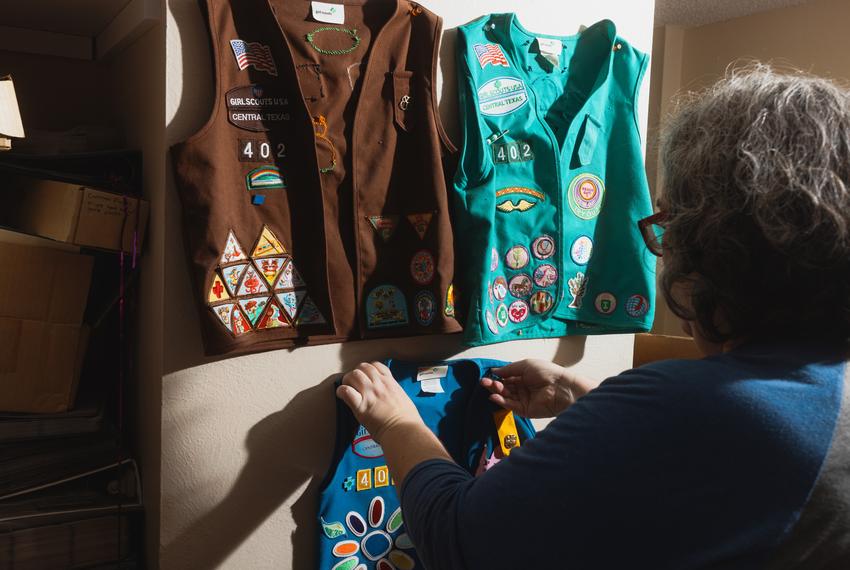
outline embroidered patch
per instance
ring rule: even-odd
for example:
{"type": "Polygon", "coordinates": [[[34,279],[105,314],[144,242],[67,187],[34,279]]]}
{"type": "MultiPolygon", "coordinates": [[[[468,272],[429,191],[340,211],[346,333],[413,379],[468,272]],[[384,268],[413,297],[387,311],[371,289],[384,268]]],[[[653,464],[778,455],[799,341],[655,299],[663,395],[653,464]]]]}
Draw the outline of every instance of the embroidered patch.
{"type": "MultiPolygon", "coordinates": [[[[358,513],[351,511],[346,516],[346,522],[349,529],[354,535],[361,537],[365,535],[367,530],[366,520],[358,513]]],[[[362,470],[358,472],[356,484],[359,491],[361,486],[360,475],[361,473],[365,473],[369,478],[369,487],[371,487],[371,475],[369,470],[362,470]]],[[[362,483],[366,483],[365,479],[362,483]]]]}
{"type": "Polygon", "coordinates": [[[342,484],[344,491],[348,492],[352,491],[355,487],[355,481],[354,477],[350,476],[349,476],[344,479],[342,484]]]}
{"type": "Polygon", "coordinates": [[[230,296],[226,290],[220,276],[216,272],[213,279],[208,296],[208,303],[214,303],[230,299],[230,296]]]}
{"type": "Polygon", "coordinates": [[[392,549],[392,540],[384,531],[380,530],[373,531],[362,540],[361,546],[363,554],[370,560],[375,561],[385,556],[392,549]]]}
{"type": "Polygon", "coordinates": [[[386,527],[386,531],[391,534],[392,534],[399,530],[403,523],[403,519],[401,509],[399,506],[390,516],[387,523],[386,527]]]}
{"type": "MultiPolygon", "coordinates": [[[[368,490],[372,488],[372,473],[371,469],[362,469],[357,471],[356,476],[356,488],[358,492],[368,490]]],[[[366,528],[365,521],[363,522],[363,527],[366,528]]]]}
{"type": "Polygon", "coordinates": [[[268,288],[260,277],[257,271],[253,267],[249,267],[245,272],[242,282],[237,293],[239,296],[260,294],[268,292],[268,288]]]}
{"type": "Polygon", "coordinates": [[[572,301],[568,307],[575,309],[581,308],[582,304],[582,300],[586,292],[587,284],[587,279],[584,273],[578,272],[575,277],[568,280],[568,289],[573,298],[572,301]]]}
{"type": "Polygon", "coordinates": [[[504,164],[526,162],[534,160],[534,153],[531,144],[526,141],[519,140],[511,142],[492,143],[493,161],[497,164],[504,164]]]}
{"type": "Polygon", "coordinates": [[[528,101],[526,86],[522,80],[512,77],[498,77],[487,82],[479,88],[477,92],[479,104],[479,110],[483,115],[492,116],[503,116],[522,108],[528,101]]]}
{"type": "Polygon", "coordinates": [[[270,298],[266,297],[254,297],[256,298],[240,299],[239,303],[252,326],[256,324],[262,315],[270,298]]]}
{"type": "Polygon", "coordinates": [[[263,330],[287,327],[291,326],[290,323],[281,311],[280,307],[273,303],[269,303],[257,326],[257,330],[263,330]]]}
{"type": "Polygon", "coordinates": [[[580,174],[574,178],[569,187],[568,192],[568,200],[570,208],[575,215],[581,219],[588,220],[595,218],[599,214],[603,204],[605,191],[603,181],[598,177],[591,174],[580,174]]]}
{"type": "Polygon", "coordinates": [[[538,291],[531,297],[530,304],[533,312],[537,314],[543,314],[549,311],[553,307],[554,303],[553,297],[547,291],[538,291]]]}
{"type": "Polygon", "coordinates": [[[415,308],[415,318],[419,325],[424,326],[429,326],[433,321],[435,316],[437,303],[434,295],[429,291],[421,291],[416,296],[414,300],[415,308]]]}
{"type": "Polygon", "coordinates": [[[253,251],[252,256],[254,258],[283,255],[287,253],[285,248],[270,229],[266,226],[264,226],[262,233],[253,251]]]}
{"type": "Polygon", "coordinates": [[[360,547],[358,542],[354,540],[344,540],[336,543],[333,548],[332,553],[335,557],[342,558],[350,556],[358,553],[360,547]]]}
{"type": "Polygon", "coordinates": [[[278,290],[306,287],[306,284],[295,267],[294,263],[291,259],[285,266],[281,274],[275,289],[278,290]]]}
{"type": "Polygon", "coordinates": [[[249,172],[246,176],[246,186],[249,191],[256,191],[274,189],[282,189],[287,187],[280,173],[280,169],[273,165],[265,165],[249,172]]]}
{"type": "Polygon", "coordinates": [[[398,550],[394,550],[389,553],[389,561],[394,565],[397,570],[413,570],[415,567],[415,561],[405,553],[398,550]]]}
{"type": "Polygon", "coordinates": [[[242,247],[236,238],[232,230],[228,234],[228,236],[224,251],[220,259],[220,264],[226,264],[248,259],[242,247]]]}
{"type": "Polygon", "coordinates": [[[329,523],[325,521],[321,516],[320,521],[323,531],[326,537],[330,539],[334,539],[346,534],[345,529],[341,522],[333,522],[329,523]]]}
{"type": "Polygon", "coordinates": [[[491,248],[491,257],[490,268],[491,272],[497,270],[499,266],[499,256],[498,252],[496,248],[491,248]]]}
{"type": "Polygon", "coordinates": [[[628,298],[625,303],[625,310],[628,315],[633,318],[639,318],[645,316],[649,310],[649,302],[647,298],[639,294],[635,294],[628,298]]]}
{"type": "Polygon", "coordinates": [[[231,318],[231,329],[235,336],[239,336],[252,330],[251,327],[238,306],[234,306],[231,318]]]}
{"type": "Polygon", "coordinates": [[[558,278],[558,271],[553,265],[545,264],[536,268],[534,275],[534,281],[539,287],[544,288],[549,287],[556,283],[558,278]]]}
{"type": "Polygon", "coordinates": [[[286,158],[286,153],[285,144],[281,142],[273,144],[266,141],[255,139],[238,139],[238,155],[240,162],[264,162],[274,158],[286,158]]]}
{"type": "Polygon", "coordinates": [[[360,425],[352,443],[351,447],[354,454],[360,457],[368,459],[375,459],[383,457],[384,453],[380,445],[374,440],[369,432],[364,426],[360,425]]]}
{"type": "Polygon", "coordinates": [[[298,308],[306,295],[306,291],[300,290],[302,291],[291,291],[283,293],[278,293],[276,297],[290,319],[294,321],[297,313],[298,308]]]}
{"type": "Polygon", "coordinates": [[[499,326],[503,327],[507,326],[509,318],[507,306],[503,303],[500,303],[496,310],[496,319],[499,326]]]}
{"type": "Polygon", "coordinates": [[[396,215],[389,215],[387,216],[367,216],[367,219],[371,225],[385,243],[389,241],[396,231],[400,217],[396,215]]]}
{"type": "Polygon", "coordinates": [[[322,115],[312,118],[316,140],[324,143],[330,151],[331,157],[331,163],[326,166],[320,166],[320,172],[324,174],[335,170],[337,162],[337,157],[336,150],[331,139],[327,136],[328,126],[326,117],[322,115]]]}
{"type": "Polygon", "coordinates": [[[500,189],[501,190],[496,191],[496,197],[498,198],[513,194],[523,194],[537,199],[541,201],[545,201],[545,194],[537,190],[531,188],[514,186],[500,189]]]}
{"type": "Polygon", "coordinates": [[[529,264],[529,252],[524,246],[518,245],[511,248],[507,253],[505,259],[506,265],[511,269],[518,270],[523,268],[529,264]]]}
{"type": "Polygon", "coordinates": [[[544,235],[534,240],[532,244],[532,250],[534,257],[541,260],[551,258],[555,251],[555,243],[553,238],[547,235],[544,235]]]}
{"type": "Polygon", "coordinates": [[[389,486],[390,478],[389,473],[388,466],[382,466],[374,468],[374,475],[375,487],[377,488],[389,486]]]}
{"type": "Polygon", "coordinates": [[[434,213],[421,213],[419,214],[411,214],[407,216],[407,218],[421,240],[423,241],[428,230],[434,213]]]}
{"type": "Polygon", "coordinates": [[[450,284],[447,291],[446,298],[446,302],[444,312],[445,316],[450,317],[455,317],[455,309],[454,288],[453,284],[450,284]]]}
{"type": "Polygon", "coordinates": [[[507,59],[500,45],[496,44],[473,44],[473,50],[482,69],[488,65],[506,67],[510,67],[507,59]]]}
{"type": "Polygon", "coordinates": [[[251,66],[260,71],[265,72],[273,76],[277,76],[277,71],[275,63],[270,47],[258,42],[247,42],[240,39],[232,39],[230,42],[239,70],[244,70],[251,66]]]}
{"type": "Polygon", "coordinates": [[[290,120],[290,114],[288,110],[288,99],[279,88],[256,84],[232,88],[226,94],[226,104],[228,112],[228,121],[235,126],[244,130],[256,132],[263,132],[268,131],[273,127],[290,120]]]}
{"type": "Polygon", "coordinates": [[[529,313],[529,306],[525,301],[519,300],[512,302],[508,310],[508,314],[510,321],[517,324],[525,321],[529,313]]]}
{"type": "Polygon", "coordinates": [[[498,324],[492,312],[489,309],[485,311],[485,318],[488,328],[492,334],[497,335],[499,334],[499,329],[498,324]]]}
{"type": "Polygon", "coordinates": [[[379,527],[383,522],[385,511],[385,507],[384,498],[377,496],[371,500],[369,510],[369,522],[372,527],[375,528],[379,527]]]}
{"type": "Polygon", "coordinates": [[[579,236],[573,243],[571,247],[571,257],[574,263],[578,265],[586,265],[589,261],[591,257],[593,248],[593,242],[591,238],[587,236],[579,236]]]}
{"type": "Polygon", "coordinates": [[[254,262],[256,267],[266,280],[269,286],[273,286],[280,274],[287,260],[287,257],[276,257],[274,258],[265,258],[259,259],[254,262]]]}
{"type": "Polygon", "coordinates": [[[312,299],[306,297],[300,309],[296,323],[297,326],[306,325],[312,325],[327,324],[325,319],[312,299]]]}
{"type": "Polygon", "coordinates": [[[496,300],[500,301],[504,300],[507,295],[508,290],[508,286],[505,278],[500,276],[495,279],[493,283],[493,296],[496,300]]]}
{"type": "Polygon", "coordinates": [[[255,194],[251,196],[251,201],[252,205],[257,205],[257,206],[261,205],[265,203],[265,195],[264,195],[255,194]]]}
{"type": "Polygon", "coordinates": [[[537,206],[538,202],[531,202],[525,199],[521,199],[515,202],[511,200],[506,200],[500,203],[498,203],[496,207],[498,211],[505,213],[510,213],[516,211],[521,212],[525,212],[537,206]]]}
{"type": "Polygon", "coordinates": [[[405,533],[397,537],[395,541],[396,548],[407,549],[413,549],[414,547],[413,543],[409,536],[405,533]]]}
{"type": "Polygon", "coordinates": [[[598,295],[595,300],[595,308],[600,314],[609,315],[615,311],[617,304],[617,300],[615,296],[609,292],[603,292],[598,295]]]}
{"type": "Polygon", "coordinates": [[[379,328],[399,326],[403,326],[408,324],[407,304],[404,295],[393,285],[383,285],[375,288],[369,293],[366,304],[367,324],[368,328],[379,328]]]}
{"type": "Polygon", "coordinates": [[[433,281],[435,270],[435,261],[433,256],[428,250],[419,250],[413,257],[410,263],[410,272],[415,282],[420,285],[428,285],[433,281]]]}
{"type": "Polygon", "coordinates": [[[211,308],[220,321],[227,329],[231,329],[232,321],[232,317],[233,311],[235,304],[231,303],[229,304],[219,305],[211,308]]]}
{"type": "Polygon", "coordinates": [[[224,282],[231,296],[235,296],[237,293],[238,287],[243,274],[248,267],[248,263],[243,263],[221,269],[224,278],[224,282]]]}
{"type": "Polygon", "coordinates": [[[533,284],[529,275],[523,273],[515,276],[511,279],[508,285],[508,288],[512,296],[519,299],[526,299],[531,295],[533,288],[533,284]]]}

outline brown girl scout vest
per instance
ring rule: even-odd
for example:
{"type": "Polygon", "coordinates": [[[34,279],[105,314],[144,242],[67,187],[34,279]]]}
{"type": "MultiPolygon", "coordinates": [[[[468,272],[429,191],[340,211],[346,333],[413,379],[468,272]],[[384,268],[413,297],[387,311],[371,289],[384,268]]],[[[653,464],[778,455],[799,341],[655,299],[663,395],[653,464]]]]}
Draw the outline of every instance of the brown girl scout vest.
{"type": "Polygon", "coordinates": [[[202,130],[172,149],[183,210],[184,231],[201,317],[205,349],[208,354],[255,351],[366,338],[457,332],[451,288],[454,259],[442,156],[455,150],[440,124],[434,89],[441,19],[417,4],[403,0],[349,0],[337,5],[301,0],[206,0],[216,77],[215,107],[202,130]]]}

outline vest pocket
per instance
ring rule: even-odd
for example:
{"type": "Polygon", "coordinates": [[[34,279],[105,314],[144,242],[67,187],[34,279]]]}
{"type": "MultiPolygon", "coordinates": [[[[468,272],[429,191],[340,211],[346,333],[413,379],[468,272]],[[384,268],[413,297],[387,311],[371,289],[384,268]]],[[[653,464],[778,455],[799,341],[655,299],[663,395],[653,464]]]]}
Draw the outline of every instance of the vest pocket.
{"type": "Polygon", "coordinates": [[[595,118],[588,114],[585,121],[581,142],[578,151],[578,156],[580,165],[585,166],[591,162],[595,148],[596,148],[602,126],[595,118]]]}
{"type": "Polygon", "coordinates": [[[394,120],[397,125],[403,130],[409,132],[413,130],[415,125],[415,118],[414,105],[421,103],[416,101],[414,97],[414,80],[412,71],[398,71],[392,72],[394,120]]]}

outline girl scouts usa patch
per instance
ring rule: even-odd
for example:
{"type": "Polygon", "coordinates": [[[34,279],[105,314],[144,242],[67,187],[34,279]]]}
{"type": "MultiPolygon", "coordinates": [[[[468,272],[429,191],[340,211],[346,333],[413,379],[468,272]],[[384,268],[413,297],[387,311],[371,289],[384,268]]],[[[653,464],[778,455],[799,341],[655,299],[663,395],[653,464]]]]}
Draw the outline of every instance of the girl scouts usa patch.
{"type": "Polygon", "coordinates": [[[500,77],[488,81],[478,89],[479,110],[483,115],[494,116],[500,116],[509,114],[523,107],[528,101],[527,89],[523,81],[517,78],[509,77],[500,77]]]}

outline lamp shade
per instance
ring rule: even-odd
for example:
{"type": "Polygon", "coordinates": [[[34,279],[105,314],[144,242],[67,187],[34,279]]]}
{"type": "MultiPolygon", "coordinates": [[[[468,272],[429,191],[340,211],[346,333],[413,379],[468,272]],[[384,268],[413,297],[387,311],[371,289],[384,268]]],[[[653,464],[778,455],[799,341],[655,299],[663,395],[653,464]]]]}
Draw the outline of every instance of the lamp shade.
{"type": "Polygon", "coordinates": [[[0,77],[0,137],[15,138],[24,138],[25,134],[18,106],[13,82],[11,76],[0,77]]]}

